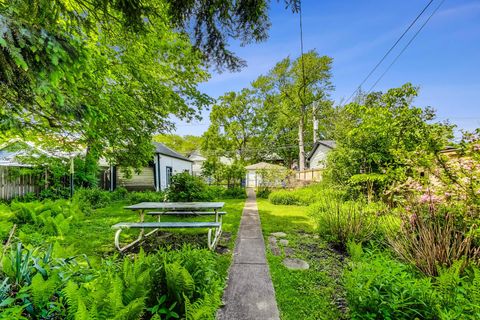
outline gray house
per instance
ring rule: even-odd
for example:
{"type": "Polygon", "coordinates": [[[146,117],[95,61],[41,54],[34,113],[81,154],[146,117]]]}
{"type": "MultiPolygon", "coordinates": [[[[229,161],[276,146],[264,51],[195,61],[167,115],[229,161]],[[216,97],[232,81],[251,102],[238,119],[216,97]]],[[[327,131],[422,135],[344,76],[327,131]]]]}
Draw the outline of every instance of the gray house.
{"type": "Polygon", "coordinates": [[[314,144],[313,148],[307,157],[308,165],[309,169],[324,169],[326,166],[326,162],[328,153],[336,147],[335,141],[331,140],[319,140],[314,144]]]}
{"type": "Polygon", "coordinates": [[[140,173],[133,172],[131,175],[126,174],[126,170],[121,168],[111,167],[109,173],[114,179],[110,179],[110,189],[112,190],[119,186],[125,187],[130,190],[149,190],[162,191],[169,187],[173,175],[184,172],[192,173],[192,167],[193,161],[173,150],[161,143],[153,142],[155,149],[154,156],[149,166],[141,169],[140,173]]]}

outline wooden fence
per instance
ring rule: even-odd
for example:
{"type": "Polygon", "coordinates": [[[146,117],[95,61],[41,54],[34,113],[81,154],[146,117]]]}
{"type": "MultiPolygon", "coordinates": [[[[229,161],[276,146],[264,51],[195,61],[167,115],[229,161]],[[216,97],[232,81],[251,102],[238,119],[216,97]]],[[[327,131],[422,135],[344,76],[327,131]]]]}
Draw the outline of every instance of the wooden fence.
{"type": "Polygon", "coordinates": [[[324,170],[325,169],[308,169],[310,170],[296,171],[294,174],[296,180],[301,181],[313,181],[317,182],[322,180],[322,174],[324,170]]]}
{"type": "Polygon", "coordinates": [[[38,194],[40,190],[39,181],[40,179],[32,174],[19,174],[20,167],[0,166],[0,200],[7,200],[30,193],[38,194]]]}

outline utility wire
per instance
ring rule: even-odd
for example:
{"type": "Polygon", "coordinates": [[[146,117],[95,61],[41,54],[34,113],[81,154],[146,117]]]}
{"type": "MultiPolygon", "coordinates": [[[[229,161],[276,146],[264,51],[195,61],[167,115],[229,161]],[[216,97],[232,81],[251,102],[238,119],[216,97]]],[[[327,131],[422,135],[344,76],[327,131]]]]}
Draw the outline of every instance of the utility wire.
{"type": "Polygon", "coordinates": [[[346,105],[361,88],[362,86],[378,68],[403,38],[406,34],[413,26],[433,2],[433,0],[430,0],[427,4],[422,10],[410,24],[408,27],[396,41],[384,55],[381,59],[375,66],[368,74],[345,102],[346,105]]]}
{"type": "Polygon", "coordinates": [[[406,45],[404,47],[391,63],[387,68],[382,74],[370,88],[367,94],[371,92],[373,89],[381,80],[406,50],[415,39],[418,35],[439,9],[443,4],[446,0],[442,0],[440,3],[421,26],[406,45]]]}

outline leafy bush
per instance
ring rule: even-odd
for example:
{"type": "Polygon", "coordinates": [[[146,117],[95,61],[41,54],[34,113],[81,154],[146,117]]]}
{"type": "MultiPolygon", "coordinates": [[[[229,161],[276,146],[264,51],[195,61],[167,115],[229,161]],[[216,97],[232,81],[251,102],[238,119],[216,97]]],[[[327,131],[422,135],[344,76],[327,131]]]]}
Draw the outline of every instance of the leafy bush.
{"type": "Polygon", "coordinates": [[[212,194],[208,192],[208,187],[201,178],[190,175],[188,172],[185,172],[172,176],[172,180],[170,185],[167,191],[167,197],[169,201],[177,202],[200,201],[209,201],[213,199],[212,194]]]}
{"type": "Polygon", "coordinates": [[[111,191],[111,196],[110,196],[112,201],[119,201],[126,200],[129,194],[127,189],[123,187],[117,187],[112,193],[111,191]]]}
{"type": "Polygon", "coordinates": [[[70,227],[70,222],[82,216],[82,212],[76,204],[67,200],[47,201],[41,202],[38,201],[26,203],[16,202],[12,202],[11,209],[14,215],[9,219],[14,223],[32,225],[36,226],[38,230],[44,234],[55,236],[61,236],[68,232],[70,227]]]}
{"type": "Polygon", "coordinates": [[[106,206],[111,203],[112,199],[111,198],[111,192],[97,188],[83,188],[76,190],[74,196],[74,200],[85,205],[89,205],[92,209],[102,208],[106,206]]]}
{"type": "Polygon", "coordinates": [[[259,198],[268,199],[272,191],[268,188],[263,187],[259,187],[256,192],[256,196],[259,198]]]}
{"type": "Polygon", "coordinates": [[[141,192],[132,192],[128,193],[127,198],[129,203],[133,203],[131,204],[142,202],[161,202],[165,201],[166,197],[165,193],[161,192],[148,191],[145,191],[141,192]]]}
{"type": "Polygon", "coordinates": [[[79,257],[72,257],[63,259],[55,257],[54,252],[61,248],[57,245],[44,250],[23,248],[20,244],[10,250],[10,255],[4,259],[0,275],[0,314],[7,315],[11,319],[66,319],[160,319],[171,318],[198,319],[214,319],[216,311],[221,303],[223,287],[217,273],[215,253],[205,249],[194,249],[187,246],[175,251],[161,251],[156,254],[147,255],[141,252],[133,257],[125,257],[123,261],[105,260],[96,270],[82,266],[75,260],[79,257]]]}
{"type": "Polygon", "coordinates": [[[243,199],[247,198],[247,196],[246,189],[242,187],[233,187],[225,189],[222,195],[222,198],[231,199],[243,199]]]}
{"type": "Polygon", "coordinates": [[[434,300],[431,282],[428,278],[418,278],[410,267],[395,260],[384,254],[369,254],[358,258],[358,253],[354,255],[359,259],[353,262],[351,268],[344,272],[343,279],[346,291],[346,296],[350,310],[352,319],[435,319],[433,307],[434,300]]]}
{"type": "Polygon", "coordinates": [[[353,261],[350,265],[349,269],[344,272],[343,279],[347,294],[347,299],[352,319],[442,319],[446,320],[461,319],[478,319],[480,312],[480,269],[471,265],[462,273],[464,261],[457,261],[449,268],[440,268],[438,277],[426,277],[407,264],[402,263],[392,258],[389,254],[371,251],[365,254],[357,244],[349,245],[349,252],[353,261]]]}
{"type": "Polygon", "coordinates": [[[375,208],[369,207],[364,202],[359,202],[349,201],[345,202],[335,197],[327,197],[312,205],[308,213],[315,219],[318,226],[318,231],[321,237],[332,243],[340,249],[345,249],[347,243],[352,241],[361,243],[367,241],[372,238],[376,230],[376,215],[374,214],[375,208]]]}

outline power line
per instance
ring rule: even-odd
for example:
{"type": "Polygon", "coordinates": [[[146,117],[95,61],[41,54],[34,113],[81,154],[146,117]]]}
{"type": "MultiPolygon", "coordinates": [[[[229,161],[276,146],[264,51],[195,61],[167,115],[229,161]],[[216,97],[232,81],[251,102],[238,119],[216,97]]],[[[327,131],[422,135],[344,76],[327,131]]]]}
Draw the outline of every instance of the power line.
{"type": "Polygon", "coordinates": [[[393,50],[403,38],[406,34],[423,14],[428,8],[432,3],[435,0],[430,0],[427,4],[423,9],[410,24],[408,27],[396,41],[384,55],[381,59],[375,66],[368,74],[345,102],[344,104],[347,104],[359,90],[360,90],[362,86],[378,68],[383,62],[386,58],[393,50]]]}
{"type": "Polygon", "coordinates": [[[445,1],[446,0],[442,0],[440,3],[430,15],[427,19],[417,31],[410,40],[404,47],[392,62],[377,80],[371,87],[368,92],[369,94],[373,89],[381,80],[390,69],[396,62],[400,57],[406,50],[419,34],[430,20],[435,14],[445,1]]]}

